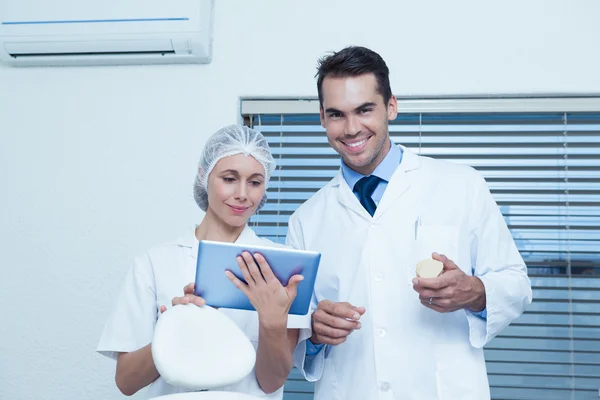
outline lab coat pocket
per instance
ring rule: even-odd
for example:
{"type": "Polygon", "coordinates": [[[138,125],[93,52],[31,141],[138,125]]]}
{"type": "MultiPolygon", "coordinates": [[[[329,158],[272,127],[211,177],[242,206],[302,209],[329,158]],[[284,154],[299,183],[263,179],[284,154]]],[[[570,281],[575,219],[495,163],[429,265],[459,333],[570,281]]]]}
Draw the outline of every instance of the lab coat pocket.
{"type": "Polygon", "coordinates": [[[455,259],[458,254],[458,241],[459,230],[457,226],[449,225],[423,225],[417,228],[417,236],[415,242],[415,250],[418,261],[431,257],[431,253],[435,252],[446,255],[450,259],[455,259]]]}

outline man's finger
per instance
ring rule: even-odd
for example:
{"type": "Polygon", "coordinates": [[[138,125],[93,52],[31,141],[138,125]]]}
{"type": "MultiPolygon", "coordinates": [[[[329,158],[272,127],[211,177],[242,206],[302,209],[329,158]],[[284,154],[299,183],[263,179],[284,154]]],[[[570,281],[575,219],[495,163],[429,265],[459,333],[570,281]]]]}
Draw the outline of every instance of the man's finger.
{"type": "Polygon", "coordinates": [[[432,258],[438,261],[442,262],[445,271],[456,269],[460,269],[459,268],[453,261],[448,258],[443,254],[439,254],[434,252],[432,255],[432,258]]]}
{"type": "Polygon", "coordinates": [[[336,346],[346,341],[347,337],[339,338],[333,338],[325,336],[317,335],[317,338],[318,342],[323,344],[336,346]]]}
{"type": "Polygon", "coordinates": [[[433,302],[431,303],[433,304],[429,304],[429,299],[426,301],[422,301],[421,303],[426,307],[440,313],[445,313],[447,312],[443,307],[439,306],[433,302]]]}
{"type": "Polygon", "coordinates": [[[456,304],[452,299],[447,298],[445,299],[439,299],[436,301],[436,305],[445,310],[443,311],[445,312],[452,312],[457,310],[463,308],[463,307],[456,304]]]}
{"type": "Polygon", "coordinates": [[[342,338],[348,336],[353,331],[351,330],[339,329],[331,327],[321,323],[315,321],[313,325],[313,329],[318,335],[325,336],[332,338],[342,338]]]}
{"type": "Polygon", "coordinates": [[[434,278],[413,278],[413,287],[415,291],[427,289],[432,290],[438,290],[442,289],[447,286],[447,280],[444,278],[443,280],[443,274],[438,277],[434,278]]]}
{"type": "Polygon", "coordinates": [[[427,300],[430,298],[451,298],[452,296],[452,291],[451,289],[447,287],[440,290],[432,290],[428,289],[418,288],[417,292],[419,293],[419,297],[422,301],[423,299],[427,300]]]}
{"type": "MultiPolygon", "coordinates": [[[[361,314],[356,310],[354,306],[347,302],[341,303],[334,303],[330,302],[323,305],[323,308],[327,313],[336,317],[349,319],[356,320],[360,320],[361,314]]],[[[321,303],[319,303],[319,308],[321,308],[321,303]]]]}
{"type": "Polygon", "coordinates": [[[317,324],[317,322],[328,326],[333,328],[347,330],[353,330],[357,328],[360,323],[354,320],[349,320],[345,318],[336,317],[326,312],[317,310],[313,315],[313,319],[317,324]]]}
{"type": "Polygon", "coordinates": [[[363,307],[359,307],[353,306],[354,310],[358,312],[361,316],[365,314],[366,310],[367,309],[363,307]]]}
{"type": "Polygon", "coordinates": [[[318,303],[318,309],[326,310],[333,306],[333,302],[329,300],[323,300],[318,303]]]}

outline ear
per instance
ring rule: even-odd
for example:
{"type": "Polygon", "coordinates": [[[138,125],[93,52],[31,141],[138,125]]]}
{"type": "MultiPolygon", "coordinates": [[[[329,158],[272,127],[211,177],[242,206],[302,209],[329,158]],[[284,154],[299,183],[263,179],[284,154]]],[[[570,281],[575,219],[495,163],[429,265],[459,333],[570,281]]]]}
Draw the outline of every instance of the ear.
{"type": "Polygon", "coordinates": [[[325,128],[326,128],[325,123],[325,118],[324,111],[322,105],[320,107],[320,122],[322,127],[325,128]]]}
{"type": "Polygon", "coordinates": [[[387,108],[388,118],[389,121],[395,120],[397,116],[398,110],[397,103],[397,99],[392,94],[392,96],[388,102],[387,108]]]}

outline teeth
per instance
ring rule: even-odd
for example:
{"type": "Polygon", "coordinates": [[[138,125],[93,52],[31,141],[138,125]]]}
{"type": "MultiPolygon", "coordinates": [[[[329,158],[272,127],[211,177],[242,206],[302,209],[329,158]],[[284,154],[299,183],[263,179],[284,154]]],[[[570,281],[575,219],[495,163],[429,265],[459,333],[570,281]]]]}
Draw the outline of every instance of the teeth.
{"type": "Polygon", "coordinates": [[[351,143],[347,143],[345,144],[349,147],[358,147],[364,144],[367,140],[366,139],[362,140],[362,141],[350,144],[351,143]]]}

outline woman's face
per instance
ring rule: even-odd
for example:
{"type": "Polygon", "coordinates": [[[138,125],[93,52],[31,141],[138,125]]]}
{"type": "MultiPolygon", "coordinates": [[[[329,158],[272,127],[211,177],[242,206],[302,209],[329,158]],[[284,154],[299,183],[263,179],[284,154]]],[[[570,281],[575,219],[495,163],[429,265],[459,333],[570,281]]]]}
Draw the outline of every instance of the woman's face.
{"type": "Polygon", "coordinates": [[[228,225],[237,227],[245,225],[249,218],[253,215],[260,203],[265,191],[265,172],[263,167],[254,157],[238,154],[220,159],[209,175],[208,184],[208,209],[228,225]]]}

